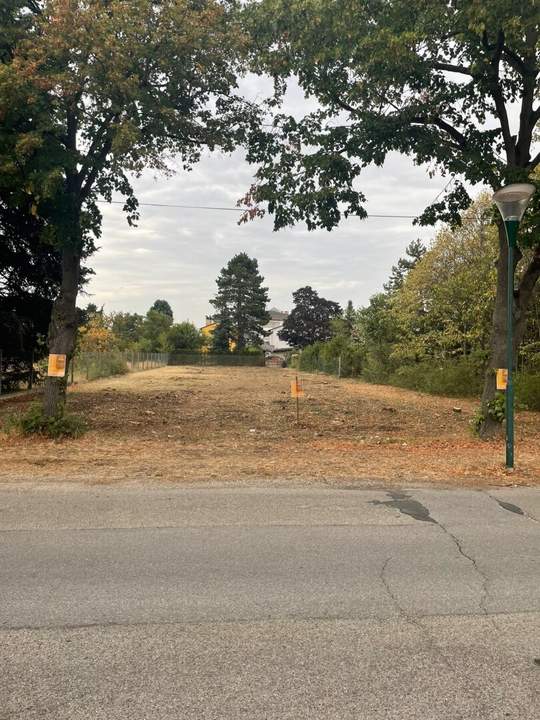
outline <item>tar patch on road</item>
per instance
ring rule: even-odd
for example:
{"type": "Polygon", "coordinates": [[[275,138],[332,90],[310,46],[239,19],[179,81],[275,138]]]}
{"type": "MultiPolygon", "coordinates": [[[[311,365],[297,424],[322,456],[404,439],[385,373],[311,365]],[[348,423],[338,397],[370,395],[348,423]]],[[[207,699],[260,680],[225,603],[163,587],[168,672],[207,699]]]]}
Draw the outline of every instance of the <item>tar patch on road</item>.
{"type": "Polygon", "coordinates": [[[429,509],[417,501],[413,499],[408,495],[402,492],[388,491],[387,493],[392,499],[388,501],[382,501],[374,500],[369,503],[373,505],[381,505],[399,510],[403,514],[409,516],[418,521],[429,522],[436,524],[436,522],[430,515],[429,509]]]}
{"type": "Polygon", "coordinates": [[[518,506],[514,504],[510,503],[494,498],[501,508],[510,512],[520,515],[524,516],[525,514],[523,510],[518,506]]]}

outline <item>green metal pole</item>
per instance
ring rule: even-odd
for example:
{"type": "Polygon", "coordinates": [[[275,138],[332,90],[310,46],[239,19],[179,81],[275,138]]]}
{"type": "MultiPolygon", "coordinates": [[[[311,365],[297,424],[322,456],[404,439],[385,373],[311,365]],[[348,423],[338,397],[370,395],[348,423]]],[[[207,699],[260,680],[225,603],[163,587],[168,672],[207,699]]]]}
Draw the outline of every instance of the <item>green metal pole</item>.
{"type": "Polygon", "coordinates": [[[506,468],[514,468],[514,381],[513,374],[514,358],[513,343],[514,269],[514,248],[516,247],[519,222],[515,220],[507,220],[505,224],[508,243],[507,304],[507,368],[508,374],[506,395],[506,468]]]}

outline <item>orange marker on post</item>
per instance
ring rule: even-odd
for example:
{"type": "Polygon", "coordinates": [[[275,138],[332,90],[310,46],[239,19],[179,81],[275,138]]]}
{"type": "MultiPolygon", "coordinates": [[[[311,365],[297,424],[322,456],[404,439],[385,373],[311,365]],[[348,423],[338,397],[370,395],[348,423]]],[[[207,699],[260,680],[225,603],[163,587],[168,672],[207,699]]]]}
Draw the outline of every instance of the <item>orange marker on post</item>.
{"type": "Polygon", "coordinates": [[[296,375],[295,380],[291,381],[291,397],[296,399],[296,408],[297,424],[299,421],[299,398],[304,396],[304,391],[300,382],[296,375]]]}

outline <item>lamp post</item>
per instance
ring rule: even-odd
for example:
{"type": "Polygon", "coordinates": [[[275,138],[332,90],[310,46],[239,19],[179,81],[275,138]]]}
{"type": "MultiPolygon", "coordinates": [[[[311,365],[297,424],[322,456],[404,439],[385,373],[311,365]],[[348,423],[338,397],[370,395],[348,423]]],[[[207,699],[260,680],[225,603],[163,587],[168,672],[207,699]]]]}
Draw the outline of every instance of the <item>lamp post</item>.
{"type": "Polygon", "coordinates": [[[514,252],[517,242],[518,227],[526,209],[528,203],[535,190],[534,184],[512,184],[504,187],[494,193],[493,200],[499,210],[505,225],[508,248],[507,297],[507,376],[506,399],[506,468],[514,468],[514,392],[513,369],[514,360],[513,345],[513,316],[514,294],[514,252]]]}

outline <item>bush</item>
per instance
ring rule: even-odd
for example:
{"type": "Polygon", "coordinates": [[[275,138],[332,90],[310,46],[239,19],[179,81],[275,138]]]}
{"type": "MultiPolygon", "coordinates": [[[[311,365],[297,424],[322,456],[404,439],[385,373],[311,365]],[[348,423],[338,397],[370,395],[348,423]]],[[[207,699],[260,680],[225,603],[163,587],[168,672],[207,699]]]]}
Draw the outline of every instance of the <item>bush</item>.
{"type": "Polygon", "coordinates": [[[442,363],[435,361],[430,362],[424,361],[410,365],[406,365],[399,368],[389,376],[387,382],[392,385],[431,394],[455,397],[476,397],[480,395],[483,381],[483,367],[477,360],[469,358],[463,358],[458,360],[442,363]]]}
{"type": "Polygon", "coordinates": [[[341,377],[348,377],[360,376],[362,368],[362,356],[360,348],[354,345],[346,338],[338,336],[327,342],[317,342],[304,348],[297,361],[298,369],[306,371],[319,371],[331,374],[339,374],[339,360],[341,356],[341,377]]]}
{"type": "Polygon", "coordinates": [[[515,380],[515,388],[516,402],[530,410],[540,411],[540,374],[516,373],[515,380]]]}
{"type": "Polygon", "coordinates": [[[83,353],[75,359],[75,364],[76,372],[90,380],[118,375],[127,374],[129,370],[125,359],[119,353],[83,353]]]}
{"type": "Polygon", "coordinates": [[[55,416],[51,417],[45,416],[42,406],[38,404],[34,404],[29,409],[24,412],[13,415],[9,417],[6,423],[6,430],[9,432],[18,432],[23,435],[40,435],[56,439],[64,437],[70,437],[74,438],[79,437],[86,431],[86,425],[83,419],[73,414],[68,414],[63,411],[55,416]]]}

